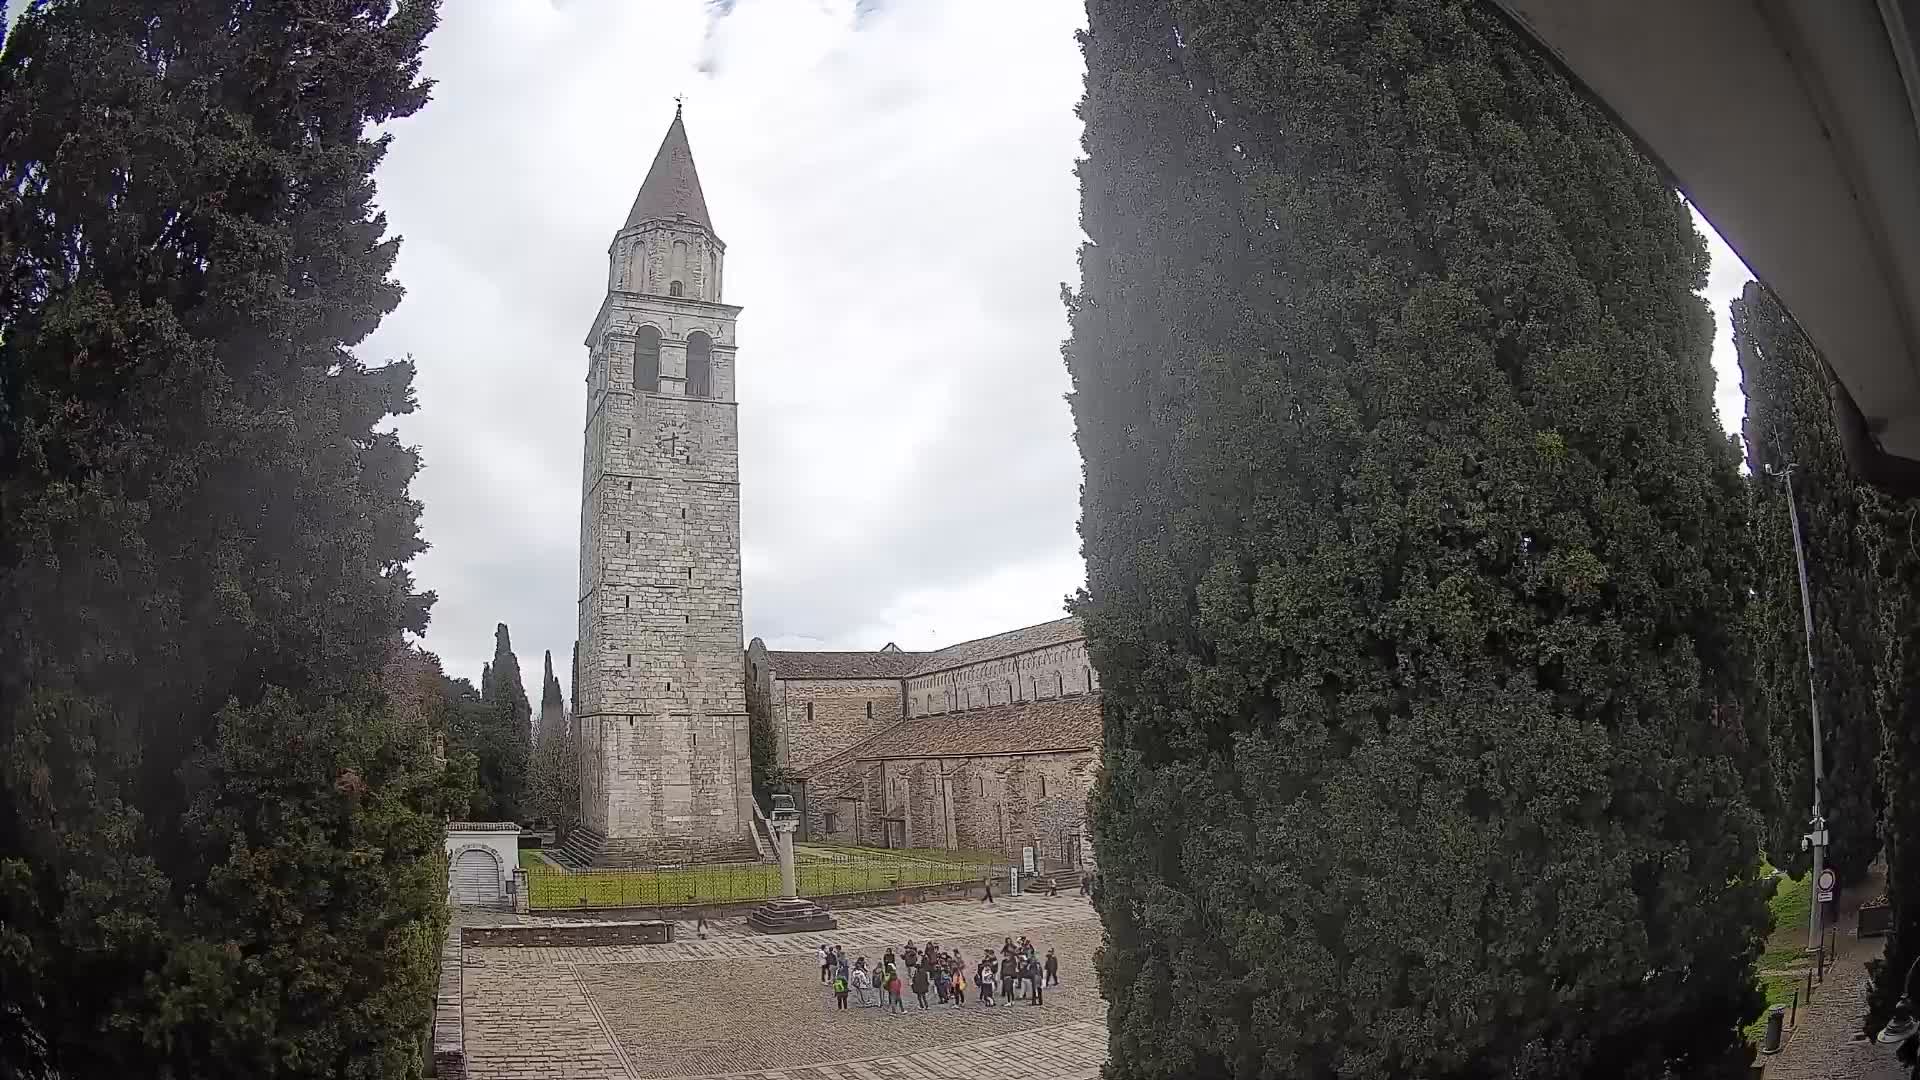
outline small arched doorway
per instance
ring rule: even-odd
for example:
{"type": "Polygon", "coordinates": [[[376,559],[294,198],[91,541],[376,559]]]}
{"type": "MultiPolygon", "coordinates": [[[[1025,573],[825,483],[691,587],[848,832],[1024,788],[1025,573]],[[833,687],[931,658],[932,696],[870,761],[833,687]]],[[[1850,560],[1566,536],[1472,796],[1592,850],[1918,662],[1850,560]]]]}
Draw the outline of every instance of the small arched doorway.
{"type": "Polygon", "coordinates": [[[495,907],[501,905],[503,898],[503,872],[497,855],[486,847],[470,847],[458,852],[453,869],[454,899],[456,906],[471,907],[495,907]]]}

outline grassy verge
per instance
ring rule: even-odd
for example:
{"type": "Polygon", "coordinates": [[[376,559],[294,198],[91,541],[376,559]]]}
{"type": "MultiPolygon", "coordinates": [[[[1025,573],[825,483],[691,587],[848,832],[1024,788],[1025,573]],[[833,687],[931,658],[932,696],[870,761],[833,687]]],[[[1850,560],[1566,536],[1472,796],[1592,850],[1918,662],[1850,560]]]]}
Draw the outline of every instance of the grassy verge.
{"type": "Polygon", "coordinates": [[[796,855],[812,855],[837,859],[841,858],[890,861],[911,861],[984,866],[999,866],[1008,864],[1007,857],[996,852],[923,848],[900,848],[890,849],[853,845],[831,844],[809,842],[796,844],[796,855]]]}
{"type": "MultiPolygon", "coordinates": [[[[561,872],[543,863],[530,864],[523,853],[522,864],[528,871],[529,902],[532,908],[659,906],[761,900],[778,896],[781,882],[777,866],[748,864],[656,870],[561,872]]],[[[851,849],[844,860],[801,860],[796,867],[800,894],[814,898],[906,887],[979,880],[984,872],[978,864],[899,857],[872,849],[851,849]]]]}
{"type": "MultiPolygon", "coordinates": [[[[1804,967],[1808,962],[1805,944],[1810,917],[1812,882],[1810,873],[1798,879],[1778,878],[1776,891],[1768,903],[1774,926],[1758,963],[1760,985],[1765,993],[1767,1008],[1777,1004],[1790,1004],[1797,988],[1804,985],[1803,975],[1794,969],[1804,967]]],[[[1745,1028],[1745,1035],[1756,1041],[1764,1036],[1766,1013],[1764,1009],[1760,1016],[1745,1028]]],[[[1763,867],[1763,872],[1772,873],[1771,867],[1763,867]]]]}

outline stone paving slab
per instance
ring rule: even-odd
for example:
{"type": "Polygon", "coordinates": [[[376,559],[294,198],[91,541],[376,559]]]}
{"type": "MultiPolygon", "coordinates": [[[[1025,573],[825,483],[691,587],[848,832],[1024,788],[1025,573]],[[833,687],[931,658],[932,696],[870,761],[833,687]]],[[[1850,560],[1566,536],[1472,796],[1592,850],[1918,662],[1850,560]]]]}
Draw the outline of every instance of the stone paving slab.
{"type": "Polygon", "coordinates": [[[649,1080],[666,1077],[741,1080],[944,1080],[999,1073],[1018,1061],[1017,1075],[1042,1080],[1094,1080],[1106,1055],[1104,1008],[1093,985],[1091,955],[1102,933],[1092,908],[1079,898],[1033,896],[987,905],[963,901],[846,912],[839,931],[771,937],[752,935],[730,922],[709,925],[710,939],[689,938],[671,945],[559,948],[465,949],[462,968],[468,1074],[474,1080],[649,1080]],[[907,1015],[892,1015],[882,1008],[837,1010],[813,960],[819,942],[828,941],[877,960],[887,947],[935,940],[970,954],[1022,933],[1059,953],[1065,986],[1048,991],[1045,1004],[918,1008],[909,992],[907,1015]]]}
{"type": "Polygon", "coordinates": [[[692,1080],[846,1080],[849,1076],[871,1080],[976,1080],[980,1077],[1006,1075],[1002,1063],[1015,1058],[1027,1064],[1013,1075],[1061,1080],[1095,1080],[1107,1055],[1105,1022],[1088,1020],[1006,1036],[977,1039],[910,1054],[744,1073],[710,1074],[692,1080]],[[983,1067],[982,1062],[997,1063],[983,1067]]]}
{"type": "MultiPolygon", "coordinates": [[[[700,939],[689,923],[681,926],[675,943],[659,945],[515,948],[513,958],[498,961],[525,964],[595,964],[735,960],[815,953],[820,943],[837,944],[857,953],[859,948],[935,940],[994,935],[1017,937],[1023,933],[1036,937],[1046,928],[1098,919],[1087,901],[1067,898],[1024,897],[990,906],[967,901],[859,910],[835,914],[842,924],[837,930],[780,935],[762,935],[746,930],[744,919],[708,924],[708,939],[700,939]]],[[[468,963],[494,962],[493,953],[505,951],[468,948],[468,963]]]]}

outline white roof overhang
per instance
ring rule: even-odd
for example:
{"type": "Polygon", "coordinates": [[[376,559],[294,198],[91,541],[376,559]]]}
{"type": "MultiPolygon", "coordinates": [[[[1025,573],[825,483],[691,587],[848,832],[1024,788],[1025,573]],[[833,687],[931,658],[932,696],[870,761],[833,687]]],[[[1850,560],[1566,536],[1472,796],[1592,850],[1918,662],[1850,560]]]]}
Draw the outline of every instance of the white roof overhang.
{"type": "Polygon", "coordinates": [[[1920,125],[1919,0],[1488,0],[1524,34],[1538,42],[1656,160],[1753,272],[1775,292],[1822,354],[1844,391],[1834,397],[1849,455],[1865,477],[1890,489],[1920,494],[1920,125]]]}

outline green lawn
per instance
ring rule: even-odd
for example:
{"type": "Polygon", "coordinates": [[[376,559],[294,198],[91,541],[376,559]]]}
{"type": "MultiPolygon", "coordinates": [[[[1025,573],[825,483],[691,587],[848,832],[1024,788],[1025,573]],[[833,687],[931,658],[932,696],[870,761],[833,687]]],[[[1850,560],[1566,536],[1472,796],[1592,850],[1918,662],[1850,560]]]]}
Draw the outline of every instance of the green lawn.
{"type": "Polygon", "coordinates": [[[1744,1029],[1745,1036],[1756,1043],[1764,1037],[1767,1011],[1775,1004],[1789,1005],[1796,990],[1802,983],[1800,976],[1769,976],[1763,975],[1760,980],[1766,999],[1766,1007],[1757,1018],[1744,1029]]]}
{"type": "MultiPolygon", "coordinates": [[[[780,877],[777,865],[741,864],[660,870],[560,872],[525,851],[520,863],[528,872],[529,901],[532,908],[659,906],[769,899],[779,894],[780,877]]],[[[985,871],[981,865],[879,850],[854,848],[834,850],[832,856],[797,860],[798,889],[803,896],[822,897],[919,885],[979,880],[985,871]]]]}
{"type": "MultiPolygon", "coordinates": [[[[1797,988],[1804,985],[1803,974],[1788,969],[1803,967],[1809,962],[1805,946],[1810,914],[1812,879],[1810,873],[1798,879],[1781,877],[1769,905],[1774,927],[1758,963],[1761,986],[1766,995],[1767,1006],[1790,1003],[1797,988]]],[[[1764,1036],[1766,1013],[1764,1009],[1760,1016],[1745,1028],[1745,1034],[1756,1042],[1764,1036]]],[[[1772,874],[1772,867],[1763,865],[1762,874],[1772,874]]]]}
{"type": "Polygon", "coordinates": [[[923,848],[905,848],[885,849],[854,845],[805,842],[796,844],[796,857],[812,855],[818,857],[917,861],[985,866],[1004,866],[1008,864],[1007,857],[996,852],[923,848]]]}

